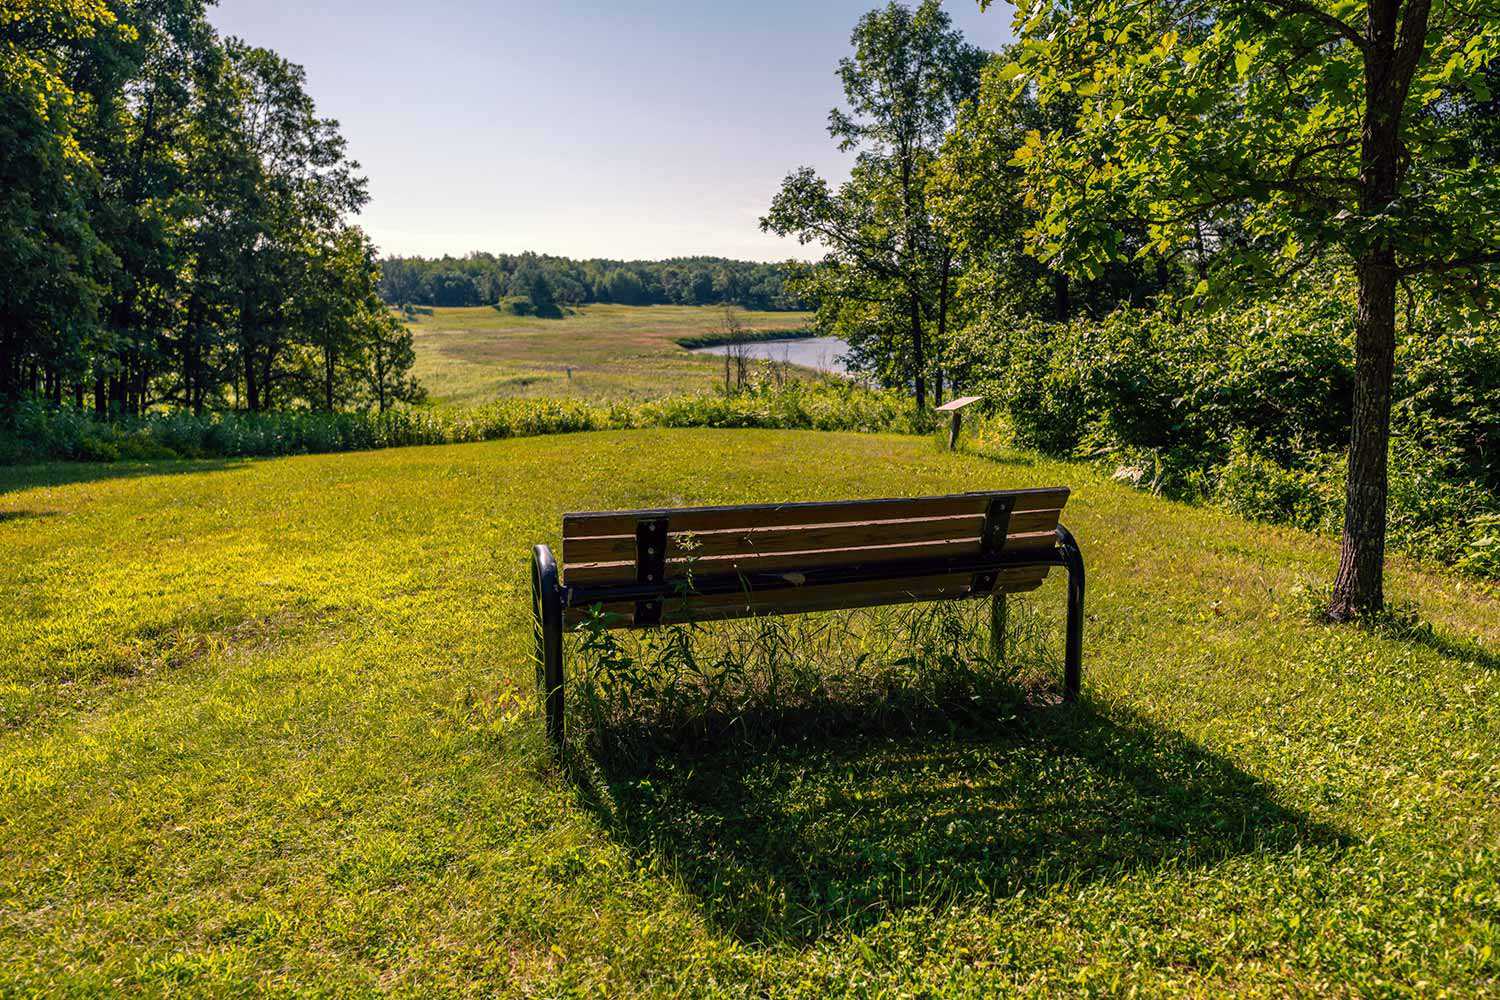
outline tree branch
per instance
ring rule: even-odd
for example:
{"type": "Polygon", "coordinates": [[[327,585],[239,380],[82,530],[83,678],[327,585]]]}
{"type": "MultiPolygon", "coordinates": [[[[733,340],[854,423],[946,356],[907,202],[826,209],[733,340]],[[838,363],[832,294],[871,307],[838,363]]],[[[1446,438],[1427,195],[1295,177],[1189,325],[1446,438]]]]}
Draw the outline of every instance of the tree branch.
{"type": "Polygon", "coordinates": [[[1460,270],[1495,265],[1500,265],[1500,248],[1472,254],[1468,256],[1441,261],[1427,260],[1412,264],[1400,269],[1398,274],[1403,277],[1421,274],[1440,274],[1460,270]]]}
{"type": "Polygon", "coordinates": [[[1266,0],[1267,4],[1285,14],[1298,14],[1308,17],[1329,28],[1364,52],[1368,49],[1367,41],[1362,34],[1346,22],[1304,0],[1266,0]]]}

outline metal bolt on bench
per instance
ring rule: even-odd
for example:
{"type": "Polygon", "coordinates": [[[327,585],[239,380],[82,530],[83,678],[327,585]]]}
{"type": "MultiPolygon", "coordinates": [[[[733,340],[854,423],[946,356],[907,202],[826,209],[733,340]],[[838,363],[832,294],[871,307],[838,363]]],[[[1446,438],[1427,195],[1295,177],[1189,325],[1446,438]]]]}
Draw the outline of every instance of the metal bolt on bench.
{"type": "Polygon", "coordinates": [[[578,628],[592,607],[602,606],[612,627],[623,628],[956,599],[992,598],[992,640],[1002,652],[1007,594],[1036,590],[1054,565],[1066,568],[1069,579],[1063,692],[1066,701],[1076,700],[1080,689],[1085,575],[1080,548],[1059,518],[1070,491],[1059,488],[971,493],[921,498],[575,513],[563,517],[563,569],[546,544],[533,549],[532,576],[539,682],[545,699],[547,735],[560,744],[564,731],[563,633],[578,628]],[[689,566],[693,577],[690,592],[683,593],[689,566]]]}

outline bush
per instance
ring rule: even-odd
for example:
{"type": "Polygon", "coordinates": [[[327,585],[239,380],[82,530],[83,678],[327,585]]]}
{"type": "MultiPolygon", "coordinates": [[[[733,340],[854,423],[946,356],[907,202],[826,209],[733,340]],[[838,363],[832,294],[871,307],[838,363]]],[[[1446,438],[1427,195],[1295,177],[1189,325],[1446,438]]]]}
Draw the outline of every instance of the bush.
{"type": "Polygon", "coordinates": [[[9,461],[66,460],[106,462],[171,458],[244,457],[361,450],[414,445],[458,443],[581,431],[649,427],[739,427],[909,433],[925,433],[931,426],[931,415],[917,415],[905,398],[838,380],[814,380],[784,384],[757,383],[737,394],[687,396],[642,403],[597,404],[574,400],[503,400],[468,410],[393,410],[386,413],[217,413],[198,416],[183,411],[152,415],[102,423],[79,411],[26,403],[10,431],[0,433],[0,458],[9,461]]]}
{"type": "MultiPolygon", "coordinates": [[[[1170,305],[1153,313],[1125,308],[1101,320],[1051,324],[996,315],[964,331],[948,358],[956,376],[1000,405],[1016,444],[1063,456],[1093,458],[1121,479],[1182,499],[1212,503],[1244,516],[1336,533],[1342,523],[1345,461],[1353,395],[1352,304],[1340,289],[1307,288],[1280,301],[1208,313],[1170,305]]],[[[1500,323],[1467,322],[1429,302],[1412,309],[1399,355],[1391,464],[1389,527],[1392,545],[1480,573],[1494,575],[1492,519],[1500,506],[1500,323]]]]}
{"type": "Polygon", "coordinates": [[[1251,449],[1242,438],[1232,450],[1226,462],[1214,471],[1215,480],[1211,498],[1215,505],[1249,519],[1288,524],[1311,530],[1336,531],[1343,506],[1342,490],[1344,463],[1326,458],[1313,468],[1299,469],[1286,468],[1251,449]]]}

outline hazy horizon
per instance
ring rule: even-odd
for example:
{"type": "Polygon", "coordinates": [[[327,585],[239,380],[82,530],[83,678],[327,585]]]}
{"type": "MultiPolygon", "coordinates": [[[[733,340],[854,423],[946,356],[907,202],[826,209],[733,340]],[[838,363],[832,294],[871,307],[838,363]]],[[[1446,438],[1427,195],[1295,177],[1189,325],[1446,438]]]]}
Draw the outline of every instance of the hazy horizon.
{"type": "MultiPolygon", "coordinates": [[[[792,0],[772,0],[754,7],[650,0],[626,10],[599,2],[481,4],[471,0],[412,5],[342,0],[300,8],[257,0],[223,0],[209,15],[219,31],[267,47],[304,66],[320,114],[337,119],[370,184],[371,203],[358,220],[386,256],[538,252],[577,258],[645,259],[708,255],[764,262],[811,255],[795,242],[760,233],[757,223],[786,172],[805,163],[834,178],[846,177],[851,154],[840,154],[826,133],[827,113],[842,100],[835,70],[856,21],[876,0],[831,0],[810,10],[792,0]]],[[[1010,38],[1010,9],[1000,5],[981,15],[976,0],[946,0],[945,7],[973,43],[994,49],[1010,38]]]]}

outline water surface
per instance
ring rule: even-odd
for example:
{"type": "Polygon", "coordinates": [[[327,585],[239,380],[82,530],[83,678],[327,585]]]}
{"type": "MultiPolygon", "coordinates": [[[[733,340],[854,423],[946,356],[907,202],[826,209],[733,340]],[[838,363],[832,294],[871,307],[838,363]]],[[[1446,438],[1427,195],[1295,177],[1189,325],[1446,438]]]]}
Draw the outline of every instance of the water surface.
{"type": "MultiPolygon", "coordinates": [[[[839,337],[814,337],[783,340],[760,341],[743,345],[746,354],[752,358],[791,364],[837,374],[847,374],[847,368],[843,361],[843,356],[849,349],[848,344],[839,337]]],[[[692,353],[724,356],[729,350],[728,344],[694,349],[692,353]]]]}

